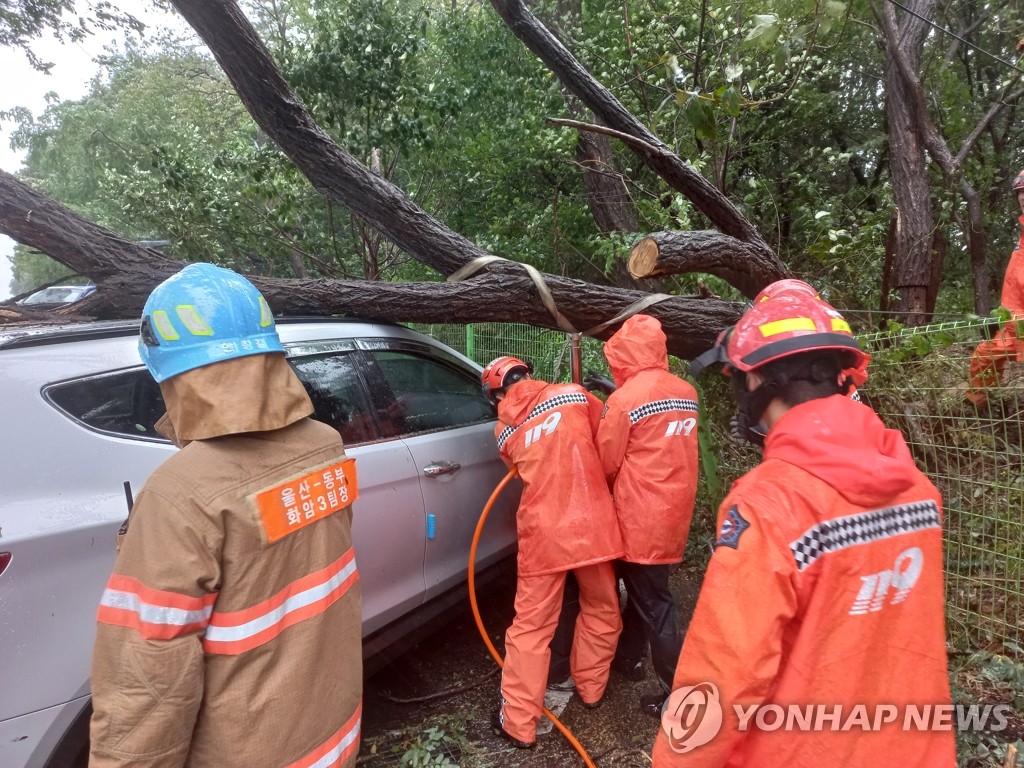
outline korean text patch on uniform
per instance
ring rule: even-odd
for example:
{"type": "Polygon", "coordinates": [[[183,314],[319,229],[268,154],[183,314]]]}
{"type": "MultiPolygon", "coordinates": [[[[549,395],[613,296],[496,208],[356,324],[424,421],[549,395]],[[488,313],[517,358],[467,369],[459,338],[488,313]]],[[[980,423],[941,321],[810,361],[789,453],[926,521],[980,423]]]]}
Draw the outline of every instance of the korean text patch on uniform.
{"type": "Polygon", "coordinates": [[[352,504],[358,497],[358,488],[354,458],[348,458],[340,462],[323,467],[256,493],[251,498],[256,506],[269,544],[318,520],[328,516],[352,504]]]}

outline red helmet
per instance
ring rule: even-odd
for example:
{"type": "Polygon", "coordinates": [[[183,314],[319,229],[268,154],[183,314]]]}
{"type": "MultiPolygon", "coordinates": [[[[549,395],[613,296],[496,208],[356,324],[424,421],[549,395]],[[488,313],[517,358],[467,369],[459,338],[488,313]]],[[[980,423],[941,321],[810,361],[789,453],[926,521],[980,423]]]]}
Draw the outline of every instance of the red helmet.
{"type": "Polygon", "coordinates": [[[821,298],[817,291],[809,284],[803,281],[796,279],[783,279],[772,283],[764,288],[754,299],[755,304],[772,299],[785,294],[797,294],[809,296],[815,299],[821,298]]]}
{"type": "Polygon", "coordinates": [[[523,376],[532,372],[532,364],[523,361],[515,357],[509,356],[501,356],[491,361],[483,370],[481,374],[482,388],[485,395],[493,402],[495,401],[495,394],[523,376]],[[519,372],[520,376],[510,380],[513,374],[519,372]]]}
{"type": "Polygon", "coordinates": [[[1020,171],[1014,179],[1011,186],[1011,191],[1015,194],[1023,189],[1024,189],[1024,171],[1020,171]]]}
{"type": "Polygon", "coordinates": [[[825,301],[801,293],[786,293],[756,304],[742,316],[727,340],[724,355],[728,365],[740,371],[748,372],[772,361],[798,353],[820,349],[836,349],[851,352],[856,361],[849,373],[854,371],[865,372],[870,356],[861,350],[848,325],[839,312],[825,301]]]}

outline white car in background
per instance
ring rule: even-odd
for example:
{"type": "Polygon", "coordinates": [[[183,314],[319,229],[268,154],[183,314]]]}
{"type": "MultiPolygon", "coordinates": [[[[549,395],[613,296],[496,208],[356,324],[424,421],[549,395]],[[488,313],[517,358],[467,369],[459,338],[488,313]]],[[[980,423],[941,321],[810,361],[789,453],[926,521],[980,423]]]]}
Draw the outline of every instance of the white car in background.
{"type": "MultiPolygon", "coordinates": [[[[66,326],[0,328],[0,429],[5,453],[0,465],[0,768],[50,768],[85,765],[90,711],[89,671],[98,603],[115,559],[114,536],[127,514],[125,484],[137,492],[151,472],[176,449],[152,428],[164,409],[159,390],[137,356],[137,323],[99,322],[66,326]]],[[[364,657],[370,657],[409,638],[465,597],[466,564],[471,540],[482,506],[507,469],[498,456],[493,435],[495,412],[479,388],[479,366],[439,342],[400,326],[334,319],[283,321],[277,326],[291,363],[313,398],[317,418],[338,429],[357,464],[360,496],[354,507],[354,539],[363,590],[364,657]]],[[[514,552],[516,492],[503,494],[481,540],[477,567],[486,578],[514,552]]]]}
{"type": "Polygon", "coordinates": [[[84,285],[53,285],[36,291],[16,302],[20,305],[48,305],[72,303],[88,296],[95,292],[96,286],[92,283],[84,285]]]}

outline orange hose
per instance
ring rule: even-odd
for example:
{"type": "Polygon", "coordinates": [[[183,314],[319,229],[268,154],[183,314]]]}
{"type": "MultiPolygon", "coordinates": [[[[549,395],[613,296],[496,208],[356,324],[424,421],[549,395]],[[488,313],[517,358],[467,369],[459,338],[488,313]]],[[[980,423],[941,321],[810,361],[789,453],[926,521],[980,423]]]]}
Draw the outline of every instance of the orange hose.
{"type": "MultiPolygon", "coordinates": [[[[491,641],[483,624],[477,602],[475,586],[475,561],[479,540],[487,518],[497,498],[511,480],[519,474],[513,468],[498,484],[485,505],[477,525],[470,548],[468,564],[468,582],[469,598],[476,626],[490,654],[499,667],[503,667],[503,659],[491,641]]],[[[587,768],[597,768],[584,748],[565,725],[545,707],[543,712],[559,730],[582,758],[587,768]]]]}

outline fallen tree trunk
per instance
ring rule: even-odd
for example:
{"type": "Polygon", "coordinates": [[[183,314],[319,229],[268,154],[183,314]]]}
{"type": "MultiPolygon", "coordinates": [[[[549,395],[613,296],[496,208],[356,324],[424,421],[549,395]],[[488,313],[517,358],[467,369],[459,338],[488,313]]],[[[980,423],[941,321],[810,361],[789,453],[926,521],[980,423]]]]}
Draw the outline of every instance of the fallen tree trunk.
{"type": "MultiPolygon", "coordinates": [[[[21,242],[46,252],[70,268],[99,282],[103,288],[82,301],[43,313],[37,308],[5,304],[0,317],[7,322],[93,317],[102,319],[138,317],[150,291],[162,280],[181,269],[184,264],[123,239],[34,190],[11,175],[0,171],[0,229],[21,242]]],[[[436,283],[278,279],[250,276],[278,315],[325,315],[342,314],[395,322],[519,322],[556,329],[559,324],[543,305],[535,285],[520,264],[504,263],[501,268],[462,282],[436,283]]],[[[710,346],[720,328],[735,321],[738,307],[731,303],[673,296],[644,310],[663,321],[672,353],[688,359],[710,346]]],[[[581,331],[603,323],[648,294],[642,292],[594,285],[583,281],[547,275],[543,279],[561,313],[581,331]]],[[[605,339],[616,328],[595,335],[605,339]]]]}
{"type": "Polygon", "coordinates": [[[668,231],[652,233],[640,241],[632,248],[628,262],[628,268],[632,276],[638,279],[685,273],[702,272],[721,277],[747,295],[753,297],[766,284],[765,277],[770,276],[769,282],[787,277],[789,273],[777,261],[764,259],[762,252],[737,239],[712,230],[686,232],[668,231]]]}
{"type": "MultiPolygon", "coordinates": [[[[488,253],[420,209],[397,188],[352,158],[320,128],[283,79],[262,42],[234,0],[173,0],[174,5],[207,43],[253,118],[321,192],[359,215],[414,258],[448,276],[488,253]]],[[[496,261],[462,284],[397,283],[254,279],[278,314],[352,314],[374,319],[429,322],[506,321],[555,328],[561,326],[541,300],[535,285],[516,262],[496,261]]],[[[0,230],[47,253],[79,273],[92,277],[101,288],[88,299],[57,311],[58,315],[89,314],[98,317],[136,317],[147,295],[158,282],[180,268],[180,264],[115,236],[4,174],[0,176],[0,230]]],[[[642,126],[565,52],[559,64],[579,69],[562,81],[614,130],[634,133],[643,146],[637,153],[670,184],[682,191],[718,226],[728,233],[721,242],[742,244],[732,252],[740,261],[755,253],[759,257],[749,265],[722,266],[722,276],[739,275],[743,292],[754,291],[786,272],[752,226],[724,196],[642,126]]],[[[688,358],[710,346],[719,330],[737,318],[738,306],[715,300],[671,297],[644,310],[663,320],[673,354],[688,358]]],[[[543,279],[559,311],[578,329],[585,330],[608,320],[648,294],[547,275],[543,279]]],[[[530,35],[540,39],[551,35],[537,22],[530,35]]],[[[708,233],[697,233],[697,243],[708,243],[708,233]]],[[[606,336],[614,327],[595,335],[606,336]]]]}
{"type": "MultiPolygon", "coordinates": [[[[485,252],[422,211],[397,188],[369,171],[325,134],[285,82],[268,51],[236,3],[225,0],[172,0],[173,4],[208,45],[252,117],[320,191],[358,214],[416,259],[448,276],[485,252]]],[[[654,150],[632,149],[669,184],[683,193],[720,229],[748,245],[748,251],[760,254],[759,262],[749,270],[752,275],[764,264],[772,265],[758,286],[749,287],[758,280],[746,280],[744,291],[752,294],[786,271],[750,222],[746,220],[725,196],[645,128],[565,50],[549,31],[518,2],[493,2],[513,31],[552,68],[566,86],[612,129],[634,135],[654,150]]],[[[494,264],[490,271],[514,271],[514,264],[494,264]]]]}
{"type": "MultiPolygon", "coordinates": [[[[286,315],[345,313],[369,319],[430,323],[515,322],[557,329],[557,324],[541,304],[535,287],[527,275],[483,274],[470,281],[455,283],[392,283],[320,280],[284,280],[252,277],[253,281],[264,293],[275,312],[286,315]]],[[[665,328],[670,353],[685,359],[691,359],[712,346],[719,331],[739,319],[740,306],[733,302],[691,297],[672,297],[643,309],[644,313],[657,317],[665,328]]],[[[641,292],[597,286],[583,281],[550,277],[545,281],[560,310],[581,332],[608,321],[635,301],[647,295],[641,292]]],[[[617,329],[616,325],[592,335],[605,340],[617,329]]]]}

